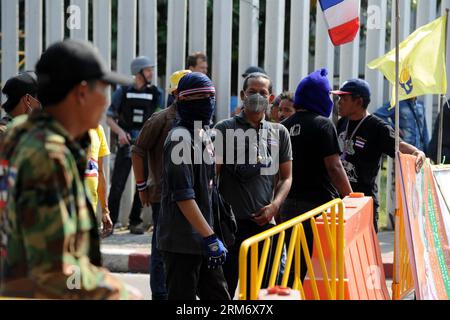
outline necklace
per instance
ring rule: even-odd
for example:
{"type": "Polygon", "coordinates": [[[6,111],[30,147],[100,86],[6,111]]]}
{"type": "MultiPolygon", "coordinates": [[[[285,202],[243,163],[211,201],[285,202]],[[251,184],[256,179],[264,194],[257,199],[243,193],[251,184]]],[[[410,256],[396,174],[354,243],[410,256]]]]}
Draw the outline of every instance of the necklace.
{"type": "Polygon", "coordinates": [[[348,132],[350,120],[347,121],[347,123],[345,133],[344,142],[343,153],[341,157],[342,160],[345,160],[346,156],[349,155],[354,155],[355,151],[353,145],[353,139],[357,131],[361,126],[366,119],[368,118],[369,114],[366,114],[364,118],[361,120],[353,131],[349,139],[348,138],[348,132]]]}

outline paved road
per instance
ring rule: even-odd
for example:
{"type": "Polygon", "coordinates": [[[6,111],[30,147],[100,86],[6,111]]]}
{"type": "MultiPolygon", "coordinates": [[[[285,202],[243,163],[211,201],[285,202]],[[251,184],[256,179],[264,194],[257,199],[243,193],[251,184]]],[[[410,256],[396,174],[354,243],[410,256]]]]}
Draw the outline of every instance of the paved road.
{"type": "Polygon", "coordinates": [[[147,274],[141,274],[121,273],[114,273],[114,275],[118,277],[123,281],[128,284],[140,290],[143,295],[145,300],[151,300],[151,292],[149,284],[149,275],[147,274]]]}
{"type": "MultiPolygon", "coordinates": [[[[114,275],[118,277],[128,284],[135,287],[141,291],[144,296],[144,300],[151,300],[151,291],[149,285],[149,274],[141,274],[119,273],[114,273],[114,275]]],[[[390,294],[392,294],[392,280],[387,280],[386,282],[390,294]]],[[[405,298],[405,300],[414,300],[414,295],[412,294],[405,298]]]]}

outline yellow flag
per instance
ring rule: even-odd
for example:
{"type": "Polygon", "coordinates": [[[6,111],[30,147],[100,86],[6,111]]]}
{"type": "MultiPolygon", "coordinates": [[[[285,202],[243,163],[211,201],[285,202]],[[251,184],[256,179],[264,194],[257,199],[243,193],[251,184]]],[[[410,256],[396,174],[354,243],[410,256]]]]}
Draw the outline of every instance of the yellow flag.
{"type": "MultiPolygon", "coordinates": [[[[445,52],[446,22],[447,16],[445,15],[418,29],[404,40],[400,45],[400,84],[399,101],[427,94],[445,94],[447,90],[446,61],[445,52]]],[[[395,105],[395,49],[385,55],[372,61],[367,65],[371,69],[379,69],[394,87],[392,97],[391,105],[395,105]]]]}

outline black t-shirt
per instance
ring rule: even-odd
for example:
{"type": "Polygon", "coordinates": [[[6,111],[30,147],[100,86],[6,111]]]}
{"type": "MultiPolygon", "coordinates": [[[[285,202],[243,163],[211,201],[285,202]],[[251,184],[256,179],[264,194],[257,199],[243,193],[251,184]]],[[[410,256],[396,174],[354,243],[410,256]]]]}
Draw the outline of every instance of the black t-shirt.
{"type": "Polygon", "coordinates": [[[344,152],[341,157],[345,169],[354,192],[362,192],[368,196],[372,196],[376,202],[378,188],[376,182],[376,178],[380,168],[382,154],[386,154],[391,157],[395,157],[395,133],[391,127],[378,117],[370,115],[362,121],[349,121],[344,118],[340,119],[337,126],[337,130],[339,137],[339,142],[341,147],[344,152]],[[345,152],[345,145],[348,145],[347,152],[345,152]]]}
{"type": "Polygon", "coordinates": [[[282,123],[289,131],[292,145],[293,155],[293,182],[288,197],[289,198],[320,204],[325,203],[339,196],[338,193],[332,184],[324,163],[324,158],[336,154],[340,154],[340,150],[336,130],[333,124],[329,119],[308,111],[300,111],[287,119],[282,123]]]}
{"type": "Polygon", "coordinates": [[[214,153],[211,140],[206,137],[202,144],[202,138],[195,139],[196,143],[192,144],[193,133],[182,127],[175,127],[168,135],[163,150],[163,162],[161,208],[157,229],[157,246],[159,250],[178,253],[201,255],[204,251],[202,237],[192,226],[178,207],[177,202],[194,199],[206,221],[212,227],[214,223],[211,200],[215,168],[214,153]]]}

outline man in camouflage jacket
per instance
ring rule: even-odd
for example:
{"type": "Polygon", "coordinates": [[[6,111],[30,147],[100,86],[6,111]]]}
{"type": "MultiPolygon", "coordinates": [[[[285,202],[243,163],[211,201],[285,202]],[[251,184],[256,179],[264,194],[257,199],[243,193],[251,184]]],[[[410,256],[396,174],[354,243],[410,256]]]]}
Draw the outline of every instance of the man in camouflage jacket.
{"type": "Polygon", "coordinates": [[[48,48],[36,66],[39,86],[38,95],[43,106],[43,112],[35,112],[27,120],[12,127],[5,138],[0,154],[0,192],[0,244],[1,249],[0,280],[0,296],[51,299],[127,299],[140,297],[135,290],[126,286],[101,267],[98,230],[92,207],[86,195],[83,178],[87,162],[86,151],[89,146],[88,130],[97,126],[106,105],[106,88],[109,83],[124,83],[118,75],[105,71],[102,62],[94,48],[89,44],[70,40],[57,43],[48,48]]]}

